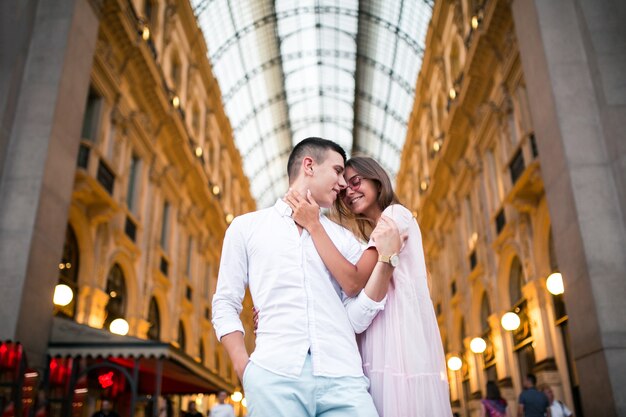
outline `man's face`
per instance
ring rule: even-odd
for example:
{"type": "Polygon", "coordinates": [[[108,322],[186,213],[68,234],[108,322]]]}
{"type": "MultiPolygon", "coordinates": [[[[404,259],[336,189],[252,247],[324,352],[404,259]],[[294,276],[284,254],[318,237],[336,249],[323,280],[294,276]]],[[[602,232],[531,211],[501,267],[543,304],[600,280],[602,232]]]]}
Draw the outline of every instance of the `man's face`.
{"type": "Polygon", "coordinates": [[[525,377],[523,381],[523,387],[528,389],[533,387],[533,383],[532,382],[529,378],[525,377]]]}
{"type": "Polygon", "coordinates": [[[102,411],[108,412],[111,411],[112,407],[111,403],[109,401],[105,400],[103,401],[102,402],[102,411]]]}
{"type": "Polygon", "coordinates": [[[326,157],[322,163],[317,162],[312,166],[313,174],[309,183],[309,188],[313,197],[321,208],[329,208],[334,202],[340,191],[346,187],[346,183],[343,176],[344,168],[344,160],[340,154],[331,150],[327,150],[325,155],[326,157]]]}
{"type": "Polygon", "coordinates": [[[226,401],[227,393],[222,391],[218,393],[218,399],[220,403],[224,403],[225,399],[226,401]]]}

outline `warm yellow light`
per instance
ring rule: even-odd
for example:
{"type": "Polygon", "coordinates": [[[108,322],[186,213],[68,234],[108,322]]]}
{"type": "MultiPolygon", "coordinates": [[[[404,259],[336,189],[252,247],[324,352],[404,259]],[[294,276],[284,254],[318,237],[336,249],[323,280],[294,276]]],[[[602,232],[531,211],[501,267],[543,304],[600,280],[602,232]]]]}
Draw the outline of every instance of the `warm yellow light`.
{"type": "Polygon", "coordinates": [[[441,142],[437,140],[437,141],[434,142],[432,147],[435,152],[438,152],[441,148],[441,142]]]}
{"type": "Polygon", "coordinates": [[[218,185],[214,185],[212,188],[212,192],[214,195],[218,195],[220,192],[220,187],[218,185]]]}
{"type": "Polygon", "coordinates": [[[116,291],[111,291],[109,295],[110,295],[111,298],[116,298],[117,296],[117,295],[116,291]]]}
{"type": "Polygon", "coordinates": [[[177,109],[179,108],[180,104],[180,98],[176,95],[175,94],[172,98],[172,105],[177,109]]]}
{"type": "Polygon", "coordinates": [[[247,407],[247,399],[244,397],[241,401],[241,403],[243,407],[247,407]]]}
{"type": "Polygon", "coordinates": [[[143,40],[147,42],[150,38],[150,30],[148,26],[146,25],[144,25],[142,29],[141,35],[143,40]]]}
{"type": "Polygon", "coordinates": [[[559,295],[564,293],[564,286],[561,273],[555,272],[550,275],[547,279],[546,285],[549,292],[554,295],[559,295]]]}
{"type": "Polygon", "coordinates": [[[482,353],[486,350],[487,344],[486,346],[486,342],[483,338],[479,337],[476,337],[471,340],[470,344],[470,348],[472,352],[477,353],[482,353]]]}
{"type": "Polygon", "coordinates": [[[65,264],[63,263],[59,263],[58,268],[61,270],[65,269],[65,264]]]}
{"type": "Polygon", "coordinates": [[[420,188],[422,191],[426,191],[428,189],[428,185],[429,185],[427,180],[422,180],[420,184],[420,188]]]}
{"type": "Polygon", "coordinates": [[[479,24],[479,20],[477,16],[473,16],[471,19],[471,25],[474,30],[478,28],[479,24]]]}
{"type": "Polygon", "coordinates": [[[240,391],[236,391],[231,395],[231,399],[235,402],[239,402],[242,401],[243,397],[243,395],[240,391]]]}
{"type": "Polygon", "coordinates": [[[129,325],[127,321],[125,319],[119,318],[112,321],[109,327],[109,329],[112,333],[124,336],[128,333],[129,329],[129,325]]]}
{"type": "Polygon", "coordinates": [[[229,213],[226,216],[226,220],[227,224],[229,224],[233,221],[234,217],[233,214],[229,213]]]}
{"type": "Polygon", "coordinates": [[[456,98],[457,94],[455,88],[451,88],[449,91],[449,96],[451,100],[454,100],[456,98]]]}
{"type": "Polygon", "coordinates": [[[64,284],[58,284],[55,288],[53,299],[53,303],[58,306],[66,306],[71,303],[74,295],[72,289],[68,286],[64,284]]]}
{"type": "Polygon", "coordinates": [[[462,365],[462,360],[457,356],[452,356],[448,359],[447,363],[448,367],[451,371],[457,371],[461,369],[462,365]]]}
{"type": "Polygon", "coordinates": [[[516,313],[512,312],[507,312],[502,316],[501,320],[501,324],[504,329],[508,331],[513,331],[520,327],[521,322],[519,317],[516,313]]]}
{"type": "Polygon", "coordinates": [[[195,149],[195,154],[197,157],[201,157],[203,154],[203,150],[201,146],[197,146],[195,149]]]}

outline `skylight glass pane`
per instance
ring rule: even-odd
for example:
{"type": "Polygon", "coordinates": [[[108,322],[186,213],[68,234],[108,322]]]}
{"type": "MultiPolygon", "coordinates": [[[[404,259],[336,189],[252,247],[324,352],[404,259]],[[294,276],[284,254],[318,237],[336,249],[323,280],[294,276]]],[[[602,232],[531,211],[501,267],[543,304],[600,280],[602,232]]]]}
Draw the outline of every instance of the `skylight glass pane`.
{"type": "Polygon", "coordinates": [[[251,190],[260,208],[272,204],[287,188],[285,160],[294,143],[307,136],[324,136],[337,141],[350,153],[353,147],[367,152],[393,171],[398,170],[399,152],[406,137],[406,123],[413,106],[414,88],[421,61],[424,39],[432,11],[431,6],[420,0],[264,0],[244,1],[222,0],[191,0],[207,42],[212,68],[219,83],[225,108],[232,125],[236,144],[243,156],[244,170],[250,178],[251,190]]]}

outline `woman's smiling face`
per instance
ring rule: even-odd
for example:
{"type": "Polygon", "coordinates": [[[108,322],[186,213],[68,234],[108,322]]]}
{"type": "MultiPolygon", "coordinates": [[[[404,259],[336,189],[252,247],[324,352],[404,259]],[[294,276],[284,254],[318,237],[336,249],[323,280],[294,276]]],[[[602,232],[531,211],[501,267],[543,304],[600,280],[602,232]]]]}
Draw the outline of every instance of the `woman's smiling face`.
{"type": "Polygon", "coordinates": [[[344,204],[352,213],[368,216],[368,212],[371,212],[373,207],[378,208],[378,189],[376,183],[369,179],[363,178],[353,167],[349,166],[345,169],[344,177],[348,187],[342,190],[341,197],[344,204]]]}

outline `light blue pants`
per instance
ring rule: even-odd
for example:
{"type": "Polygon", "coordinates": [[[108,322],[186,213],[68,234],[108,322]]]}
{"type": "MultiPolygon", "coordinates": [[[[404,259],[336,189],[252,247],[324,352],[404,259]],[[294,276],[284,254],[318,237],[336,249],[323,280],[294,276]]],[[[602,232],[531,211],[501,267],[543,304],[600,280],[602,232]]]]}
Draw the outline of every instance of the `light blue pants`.
{"type": "Polygon", "coordinates": [[[275,374],[250,362],[246,367],[243,377],[243,385],[250,417],[378,417],[373,401],[367,390],[369,383],[366,377],[331,377],[313,376],[311,358],[308,354],[300,377],[295,378],[287,377],[275,374]]]}

